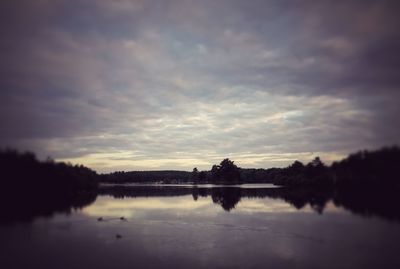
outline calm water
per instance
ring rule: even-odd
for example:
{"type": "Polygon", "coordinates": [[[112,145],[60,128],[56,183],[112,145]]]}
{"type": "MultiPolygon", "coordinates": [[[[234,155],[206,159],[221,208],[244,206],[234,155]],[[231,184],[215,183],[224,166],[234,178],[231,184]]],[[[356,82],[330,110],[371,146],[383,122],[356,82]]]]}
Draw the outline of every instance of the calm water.
{"type": "Polygon", "coordinates": [[[296,203],[290,200],[277,197],[261,186],[246,189],[234,188],[194,189],[190,187],[132,187],[128,190],[105,191],[91,204],[79,210],[72,211],[69,215],[57,213],[50,217],[39,217],[31,221],[0,225],[0,268],[400,268],[400,222],[375,216],[367,217],[361,214],[354,214],[328,200],[322,201],[323,211],[318,203],[296,203]]]}

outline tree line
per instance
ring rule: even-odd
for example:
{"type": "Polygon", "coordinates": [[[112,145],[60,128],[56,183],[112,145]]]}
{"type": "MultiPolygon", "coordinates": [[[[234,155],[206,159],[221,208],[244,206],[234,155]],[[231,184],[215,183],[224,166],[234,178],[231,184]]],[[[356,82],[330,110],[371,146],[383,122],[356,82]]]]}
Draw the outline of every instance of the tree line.
{"type": "MultiPolygon", "coordinates": [[[[31,219],[35,215],[49,216],[55,212],[68,212],[75,208],[80,208],[92,202],[105,190],[97,187],[99,182],[120,183],[140,182],[145,183],[192,183],[200,185],[210,183],[218,184],[269,183],[287,187],[271,190],[250,190],[226,188],[209,191],[199,187],[192,190],[194,199],[199,196],[210,195],[215,203],[219,204],[226,210],[233,208],[239,201],[241,196],[265,195],[285,199],[299,209],[308,202],[317,212],[322,212],[324,206],[329,199],[333,199],[335,204],[343,206],[355,212],[366,215],[381,215],[389,218],[400,219],[397,207],[398,202],[397,195],[400,185],[398,165],[400,161],[400,149],[395,146],[373,151],[360,151],[328,166],[318,157],[306,164],[296,161],[287,167],[283,168],[257,169],[246,169],[238,167],[232,160],[224,159],[207,171],[200,171],[195,167],[192,172],[182,171],[145,171],[117,172],[100,175],[85,166],[56,162],[50,159],[43,161],[38,161],[33,153],[20,153],[14,150],[0,151],[0,167],[2,172],[0,194],[0,210],[4,213],[0,217],[0,223],[9,220],[31,219]]],[[[139,194],[136,186],[133,192],[139,195],[162,195],[166,189],[143,189],[139,194]]],[[[179,194],[188,192],[185,188],[179,188],[179,194]]],[[[125,196],[125,189],[114,193],[125,196]]]]}
{"type": "Polygon", "coordinates": [[[39,161],[32,152],[19,153],[15,150],[5,150],[0,153],[0,159],[3,190],[20,189],[42,193],[48,190],[65,194],[73,194],[80,191],[89,191],[97,188],[98,182],[98,174],[94,171],[82,165],[74,165],[61,162],[56,162],[49,158],[45,161],[39,161]]]}
{"type": "Polygon", "coordinates": [[[107,174],[98,175],[95,171],[81,165],[75,165],[55,162],[50,159],[43,161],[38,161],[33,153],[20,153],[14,150],[0,151],[0,161],[1,165],[3,190],[21,189],[33,191],[37,193],[47,192],[69,194],[97,189],[98,182],[109,183],[160,183],[229,184],[254,183],[269,183],[282,186],[353,186],[366,185],[399,186],[398,164],[400,163],[400,149],[396,146],[392,146],[373,151],[366,150],[351,154],[346,158],[327,166],[318,156],[306,164],[296,160],[290,165],[284,168],[254,169],[240,168],[231,159],[224,159],[218,164],[213,165],[210,170],[200,171],[195,167],[192,172],[171,170],[161,171],[133,171],[127,172],[119,171],[107,174]]]}
{"type": "Polygon", "coordinates": [[[340,161],[335,162],[329,166],[324,163],[319,157],[316,157],[306,165],[299,161],[295,161],[290,165],[284,168],[256,169],[240,168],[231,159],[224,159],[218,164],[213,165],[210,170],[200,171],[195,167],[192,172],[178,171],[145,171],[117,172],[101,175],[100,178],[101,182],[116,183],[142,182],[151,183],[170,183],[221,184],[262,183],[269,183],[281,186],[305,186],[322,187],[343,186],[376,185],[388,186],[399,185],[399,179],[398,164],[400,164],[400,149],[396,146],[392,146],[373,151],[366,150],[351,154],[346,158],[340,161]]]}
{"type": "Polygon", "coordinates": [[[15,150],[5,150],[0,152],[1,185],[0,192],[0,223],[14,221],[28,221],[32,219],[36,216],[50,216],[56,212],[62,212],[67,213],[74,209],[81,208],[92,202],[96,199],[99,176],[95,171],[81,165],[74,165],[60,162],[56,162],[50,159],[43,161],[39,161],[32,152],[20,153],[15,150]]]}

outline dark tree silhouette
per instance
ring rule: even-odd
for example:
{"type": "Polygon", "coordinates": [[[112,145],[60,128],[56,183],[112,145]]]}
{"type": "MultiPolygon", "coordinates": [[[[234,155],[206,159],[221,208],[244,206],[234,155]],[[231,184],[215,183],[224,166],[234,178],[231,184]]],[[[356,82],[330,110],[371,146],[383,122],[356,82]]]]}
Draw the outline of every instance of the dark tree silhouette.
{"type": "Polygon", "coordinates": [[[198,179],[200,183],[205,182],[205,181],[207,177],[207,173],[205,171],[201,171],[198,176],[198,179]]]}
{"type": "Polygon", "coordinates": [[[107,174],[100,175],[100,181],[106,183],[115,183],[119,184],[128,183],[153,183],[157,182],[168,183],[173,183],[190,182],[192,179],[192,172],[185,171],[165,170],[159,171],[128,171],[130,172],[119,171],[107,174]]]}
{"type": "Polygon", "coordinates": [[[62,163],[57,163],[50,159],[44,162],[38,161],[33,153],[19,153],[14,150],[7,150],[0,153],[0,170],[2,174],[1,180],[0,197],[0,210],[2,214],[0,221],[27,220],[31,219],[36,215],[48,216],[57,211],[62,212],[68,212],[72,208],[78,208],[95,200],[98,183],[98,175],[92,170],[81,165],[74,165],[62,163]]]}
{"type": "Polygon", "coordinates": [[[235,184],[240,182],[240,169],[235,165],[233,161],[232,161],[227,158],[222,161],[221,161],[220,165],[213,165],[211,171],[212,178],[216,181],[225,183],[230,184],[235,184]]]}
{"type": "Polygon", "coordinates": [[[194,167],[191,175],[191,178],[194,183],[197,183],[199,178],[199,172],[196,166],[195,169],[194,167]]]}
{"type": "Polygon", "coordinates": [[[361,151],[351,155],[342,161],[333,163],[331,170],[335,177],[337,185],[362,186],[370,185],[391,186],[400,187],[400,175],[399,171],[400,157],[400,149],[395,146],[391,147],[386,147],[380,150],[374,151],[361,151]]]}

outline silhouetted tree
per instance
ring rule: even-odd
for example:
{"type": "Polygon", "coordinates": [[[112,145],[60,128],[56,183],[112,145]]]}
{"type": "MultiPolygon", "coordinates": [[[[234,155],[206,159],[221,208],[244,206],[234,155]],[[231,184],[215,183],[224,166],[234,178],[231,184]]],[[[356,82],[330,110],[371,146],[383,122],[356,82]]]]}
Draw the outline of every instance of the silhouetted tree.
{"type": "Polygon", "coordinates": [[[191,178],[194,183],[197,183],[199,175],[199,171],[198,171],[197,167],[194,167],[191,175],[191,178]]]}
{"type": "Polygon", "coordinates": [[[291,169],[293,171],[298,172],[302,172],[304,171],[304,167],[303,163],[297,160],[290,166],[289,165],[289,169],[291,169]]]}
{"type": "Polygon", "coordinates": [[[207,174],[205,171],[202,171],[200,172],[198,178],[199,176],[199,182],[203,182],[202,183],[206,180],[207,174]]]}
{"type": "Polygon", "coordinates": [[[226,183],[239,183],[240,181],[240,169],[235,165],[233,161],[232,161],[227,158],[222,161],[221,161],[220,165],[213,165],[211,171],[212,178],[217,181],[223,182],[226,183]]]}
{"type": "Polygon", "coordinates": [[[0,219],[7,220],[30,220],[36,215],[46,216],[51,214],[56,211],[68,212],[73,207],[77,208],[93,201],[96,197],[95,191],[98,185],[98,177],[97,173],[90,169],[81,165],[74,165],[55,162],[49,158],[44,162],[38,161],[33,153],[19,153],[14,150],[7,150],[5,151],[0,151],[0,170],[2,174],[1,178],[0,199],[0,209],[2,216],[0,219]],[[12,206],[11,210],[8,206],[11,202],[12,206]],[[16,216],[14,212],[19,212],[16,216]],[[19,213],[22,217],[18,217],[19,213]]]}
{"type": "Polygon", "coordinates": [[[136,182],[145,183],[152,183],[156,182],[169,183],[175,183],[188,182],[192,180],[192,172],[185,171],[165,170],[159,171],[139,171],[119,172],[115,172],[108,174],[104,174],[100,176],[100,182],[109,183],[121,183],[119,184],[136,182]]]}
{"type": "Polygon", "coordinates": [[[400,175],[399,171],[400,157],[400,149],[396,146],[391,147],[387,147],[374,151],[361,151],[350,155],[346,158],[339,162],[335,162],[331,167],[336,179],[336,183],[339,185],[348,185],[361,186],[370,185],[393,186],[400,187],[400,175]]]}
{"type": "Polygon", "coordinates": [[[318,168],[325,167],[324,163],[321,160],[319,156],[315,157],[309,164],[309,166],[310,166],[314,168],[318,168]]]}
{"type": "Polygon", "coordinates": [[[220,166],[218,165],[213,165],[210,172],[211,172],[211,177],[215,179],[215,178],[219,178],[220,176],[219,172],[220,166]]]}

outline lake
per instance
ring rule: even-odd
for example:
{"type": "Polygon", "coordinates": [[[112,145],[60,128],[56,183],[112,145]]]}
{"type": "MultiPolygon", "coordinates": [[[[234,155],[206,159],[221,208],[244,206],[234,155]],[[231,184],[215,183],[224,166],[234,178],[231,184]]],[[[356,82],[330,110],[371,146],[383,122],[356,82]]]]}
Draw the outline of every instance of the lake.
{"type": "Polygon", "coordinates": [[[0,227],[0,268],[364,268],[400,268],[400,221],[395,214],[383,209],[360,209],[360,205],[351,206],[343,200],[335,200],[322,191],[317,193],[286,191],[263,184],[222,187],[212,185],[199,187],[189,185],[153,186],[102,186],[97,197],[84,206],[76,207],[66,213],[62,211],[37,215],[28,220],[20,221],[3,221],[0,227]]]}

